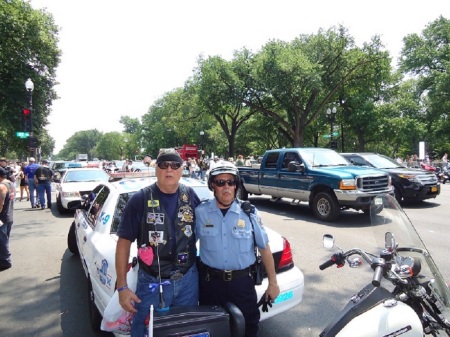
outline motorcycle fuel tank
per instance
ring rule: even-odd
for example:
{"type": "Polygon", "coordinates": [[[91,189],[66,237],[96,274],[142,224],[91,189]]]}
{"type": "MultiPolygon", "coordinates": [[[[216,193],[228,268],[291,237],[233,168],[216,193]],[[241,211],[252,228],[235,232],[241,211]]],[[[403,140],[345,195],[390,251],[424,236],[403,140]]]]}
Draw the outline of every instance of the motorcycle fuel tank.
{"type": "Polygon", "coordinates": [[[339,337],[352,337],[356,336],[363,337],[423,337],[423,328],[420,320],[414,310],[402,302],[396,301],[392,299],[388,299],[351,320],[336,336],[339,337]]]}

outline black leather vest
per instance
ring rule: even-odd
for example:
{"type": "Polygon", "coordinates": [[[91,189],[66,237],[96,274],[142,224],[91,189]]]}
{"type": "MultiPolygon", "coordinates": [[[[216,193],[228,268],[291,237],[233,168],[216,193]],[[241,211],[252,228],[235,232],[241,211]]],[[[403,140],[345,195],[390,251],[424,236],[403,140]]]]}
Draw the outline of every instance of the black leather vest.
{"type": "Polygon", "coordinates": [[[139,257],[138,261],[141,269],[154,276],[158,276],[158,253],[161,273],[162,278],[168,278],[171,272],[178,271],[184,274],[195,262],[197,253],[194,230],[194,210],[190,202],[190,197],[189,188],[184,185],[180,184],[178,189],[177,212],[175,216],[175,224],[171,225],[171,218],[167,213],[160,199],[160,194],[156,184],[153,184],[143,189],[144,196],[144,213],[141,222],[141,232],[137,240],[138,248],[146,246],[152,247],[154,255],[153,262],[151,266],[146,265],[139,257]],[[174,235],[172,233],[172,228],[176,229],[174,235]]]}

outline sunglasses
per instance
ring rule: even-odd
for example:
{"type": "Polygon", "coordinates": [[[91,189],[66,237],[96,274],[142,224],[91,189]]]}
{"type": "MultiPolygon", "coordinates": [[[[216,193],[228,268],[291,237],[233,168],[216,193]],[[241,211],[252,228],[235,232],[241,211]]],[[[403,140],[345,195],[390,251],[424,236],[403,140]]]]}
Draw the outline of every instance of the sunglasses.
{"type": "Polygon", "coordinates": [[[213,181],[216,186],[221,187],[225,186],[226,183],[229,186],[234,186],[238,183],[237,182],[236,180],[215,180],[213,181]]]}
{"type": "Polygon", "coordinates": [[[180,168],[181,166],[182,165],[178,162],[177,162],[164,161],[157,164],[160,169],[166,169],[170,166],[173,170],[176,170],[180,168]]]}

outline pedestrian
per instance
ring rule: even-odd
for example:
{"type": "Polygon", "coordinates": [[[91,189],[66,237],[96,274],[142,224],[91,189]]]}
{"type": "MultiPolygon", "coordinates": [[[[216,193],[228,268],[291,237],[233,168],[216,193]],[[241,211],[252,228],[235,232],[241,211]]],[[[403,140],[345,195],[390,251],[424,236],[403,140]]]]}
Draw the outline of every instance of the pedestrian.
{"type": "Polygon", "coordinates": [[[35,163],[35,158],[30,156],[29,161],[29,165],[26,166],[24,170],[26,176],[28,180],[28,184],[30,195],[31,208],[35,208],[38,207],[37,204],[38,200],[35,199],[36,183],[35,185],[34,174],[35,172],[39,166],[39,165],[35,163]]]}
{"type": "Polygon", "coordinates": [[[151,156],[150,155],[146,155],[143,160],[143,162],[145,166],[150,167],[152,160],[151,156]]]}
{"type": "Polygon", "coordinates": [[[244,162],[243,155],[239,154],[241,155],[238,155],[235,165],[238,166],[244,166],[245,163],[244,162]]]}
{"type": "Polygon", "coordinates": [[[7,160],[5,157],[1,157],[3,158],[0,158],[0,167],[1,167],[5,170],[6,174],[6,179],[12,182],[15,182],[16,178],[16,173],[14,169],[9,165],[7,165],[7,160]]]}
{"type": "Polygon", "coordinates": [[[208,160],[202,156],[200,156],[198,162],[200,178],[201,181],[205,180],[206,173],[208,169],[208,160]]]}
{"type": "Polygon", "coordinates": [[[274,302],[280,291],[277,282],[273,258],[269,244],[268,237],[256,208],[250,213],[246,213],[241,206],[242,202],[236,198],[237,187],[240,180],[237,168],[231,163],[223,162],[210,171],[208,182],[208,188],[214,192],[214,198],[198,206],[195,211],[196,221],[196,235],[200,245],[200,304],[209,305],[223,305],[227,302],[232,302],[240,309],[244,316],[245,320],[246,337],[256,337],[260,318],[254,278],[252,273],[256,259],[255,248],[256,244],[266,271],[269,283],[264,295],[264,301],[274,302]]]}
{"type": "Polygon", "coordinates": [[[11,230],[13,223],[13,214],[15,193],[14,192],[14,183],[6,179],[7,174],[6,170],[2,167],[0,167],[0,271],[6,270],[12,267],[11,256],[9,248],[9,241],[11,230]]]}
{"type": "Polygon", "coordinates": [[[179,183],[182,173],[182,157],[173,149],[166,149],[157,156],[155,171],[157,182],[140,190],[131,197],[125,208],[117,233],[118,239],[116,251],[116,261],[117,283],[120,303],[124,310],[135,313],[131,329],[131,336],[142,337],[145,332],[145,320],[149,313],[150,304],[160,311],[172,306],[198,305],[198,273],[196,263],[197,250],[195,245],[194,224],[194,210],[200,201],[194,190],[189,187],[179,183]],[[139,269],[136,293],[132,292],[128,287],[126,279],[127,267],[129,260],[131,243],[137,240],[139,269]],[[161,289],[162,294],[160,302],[161,289]]]}
{"type": "Polygon", "coordinates": [[[40,201],[41,209],[46,209],[46,203],[48,208],[51,209],[51,183],[53,175],[53,171],[49,167],[49,162],[46,160],[42,160],[41,165],[35,170],[34,180],[37,188],[39,201],[40,201]]]}
{"type": "Polygon", "coordinates": [[[27,196],[27,200],[28,202],[30,198],[30,194],[28,186],[28,180],[26,175],[25,174],[24,169],[26,165],[26,163],[22,163],[19,174],[20,184],[20,201],[22,201],[24,193],[25,190],[27,196]]]}
{"type": "Polygon", "coordinates": [[[445,153],[442,158],[442,167],[444,171],[447,171],[448,169],[448,155],[449,154],[445,153]]]}

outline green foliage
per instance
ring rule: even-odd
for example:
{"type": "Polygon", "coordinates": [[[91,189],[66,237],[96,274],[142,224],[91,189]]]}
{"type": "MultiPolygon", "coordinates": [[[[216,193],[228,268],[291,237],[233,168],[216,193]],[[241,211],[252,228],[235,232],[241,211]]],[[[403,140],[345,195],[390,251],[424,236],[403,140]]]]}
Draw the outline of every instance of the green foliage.
{"type": "MultiPolygon", "coordinates": [[[[234,52],[231,61],[218,56],[200,57],[191,78],[186,80],[184,87],[174,89],[161,96],[141,119],[121,116],[123,131],[103,134],[96,129],[76,132],[58,155],[58,159],[74,159],[77,153],[88,153],[90,158],[113,159],[140,158],[145,154],[156,156],[160,148],[175,147],[185,144],[198,144],[208,155],[235,156],[239,154],[256,156],[271,148],[298,146],[329,146],[329,132],[337,132],[338,151],[376,151],[393,157],[410,155],[418,152],[418,141],[426,141],[429,148],[441,154],[449,151],[450,117],[450,21],[442,17],[427,25],[421,34],[412,34],[405,37],[399,71],[391,68],[391,57],[378,36],[373,37],[361,47],[357,47],[347,29],[342,26],[319,30],[316,34],[300,35],[292,41],[270,40],[257,53],[244,48],[234,52]],[[335,120],[331,123],[324,111],[334,106],[337,110],[335,120]]],[[[24,82],[30,77],[36,86],[32,96],[34,131],[40,142],[43,156],[50,155],[55,144],[45,129],[52,102],[56,97],[54,90],[56,69],[61,52],[57,49],[58,31],[50,14],[32,9],[27,1],[12,0],[0,4],[0,153],[19,157],[27,151],[27,142],[15,139],[15,132],[20,130],[21,109],[29,104],[24,82]]]]}
{"type": "MultiPolygon", "coordinates": [[[[49,144],[44,128],[46,124],[52,102],[57,97],[52,87],[56,84],[55,77],[55,72],[60,60],[61,51],[57,48],[58,36],[58,28],[54,23],[53,17],[45,11],[32,9],[28,1],[16,0],[0,1],[0,121],[0,131],[5,137],[0,137],[0,148],[2,153],[13,151],[17,153],[26,153],[27,141],[17,141],[15,133],[21,130],[22,109],[29,106],[28,96],[25,87],[25,82],[29,77],[34,83],[35,88],[32,94],[33,112],[33,128],[34,134],[39,140],[42,146],[53,146],[51,142],[49,144]]],[[[53,150],[45,148],[47,153],[53,150]]]]}
{"type": "Polygon", "coordinates": [[[63,158],[65,160],[74,160],[77,154],[82,153],[88,154],[89,159],[93,158],[97,153],[93,150],[97,144],[102,138],[102,133],[95,129],[92,130],[80,131],[71,136],[67,141],[64,147],[58,155],[59,158],[63,158]]]}

